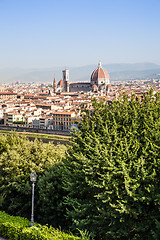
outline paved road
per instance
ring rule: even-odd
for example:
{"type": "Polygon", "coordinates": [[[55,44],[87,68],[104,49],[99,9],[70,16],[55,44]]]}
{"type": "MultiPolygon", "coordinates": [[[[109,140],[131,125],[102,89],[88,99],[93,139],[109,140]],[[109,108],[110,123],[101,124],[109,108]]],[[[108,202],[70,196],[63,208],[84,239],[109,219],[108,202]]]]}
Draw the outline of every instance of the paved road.
{"type": "Polygon", "coordinates": [[[0,240],[7,240],[5,239],[1,237],[0,236],[0,240]]]}

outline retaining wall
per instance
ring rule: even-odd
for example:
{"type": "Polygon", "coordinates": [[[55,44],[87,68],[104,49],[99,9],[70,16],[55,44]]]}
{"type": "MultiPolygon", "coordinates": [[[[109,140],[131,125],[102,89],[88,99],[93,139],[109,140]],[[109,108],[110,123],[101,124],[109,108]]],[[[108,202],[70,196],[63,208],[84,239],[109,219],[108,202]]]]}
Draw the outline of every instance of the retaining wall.
{"type": "Polygon", "coordinates": [[[18,127],[14,126],[8,126],[0,125],[0,130],[12,131],[23,132],[41,133],[46,134],[60,135],[65,136],[69,136],[71,135],[69,131],[53,130],[48,129],[32,128],[23,127],[17,126],[18,127]]]}

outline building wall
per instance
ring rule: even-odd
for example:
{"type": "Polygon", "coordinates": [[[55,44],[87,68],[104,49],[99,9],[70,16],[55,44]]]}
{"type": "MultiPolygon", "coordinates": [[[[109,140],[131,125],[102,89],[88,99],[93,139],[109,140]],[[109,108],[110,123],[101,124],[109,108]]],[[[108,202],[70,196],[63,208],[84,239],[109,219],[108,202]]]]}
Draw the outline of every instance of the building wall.
{"type": "Polygon", "coordinates": [[[71,128],[71,124],[73,124],[75,120],[75,116],[76,117],[74,112],[70,113],[72,112],[56,112],[54,113],[53,114],[53,129],[55,130],[59,130],[63,131],[63,130],[67,131],[71,128]]]}
{"type": "Polygon", "coordinates": [[[17,99],[17,94],[7,93],[0,93],[0,99],[6,100],[11,99],[17,99]]]}
{"type": "Polygon", "coordinates": [[[8,113],[4,114],[4,121],[5,125],[7,124],[11,125],[10,124],[12,125],[14,122],[20,121],[24,121],[24,118],[22,114],[11,113],[8,113]]]}
{"type": "Polygon", "coordinates": [[[91,90],[91,84],[89,83],[83,82],[81,83],[71,83],[69,87],[69,91],[71,92],[75,92],[82,91],[86,92],[91,90]]]}

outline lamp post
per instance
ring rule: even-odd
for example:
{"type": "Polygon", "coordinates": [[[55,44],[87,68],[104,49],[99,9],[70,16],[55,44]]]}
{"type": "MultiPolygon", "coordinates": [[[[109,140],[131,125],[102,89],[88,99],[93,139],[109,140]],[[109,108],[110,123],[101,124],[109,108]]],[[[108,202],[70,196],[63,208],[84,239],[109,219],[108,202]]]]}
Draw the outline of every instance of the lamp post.
{"type": "Polygon", "coordinates": [[[36,173],[34,171],[30,176],[30,180],[32,183],[32,202],[31,217],[31,224],[29,225],[30,227],[34,225],[34,190],[35,184],[37,177],[36,173]]]}

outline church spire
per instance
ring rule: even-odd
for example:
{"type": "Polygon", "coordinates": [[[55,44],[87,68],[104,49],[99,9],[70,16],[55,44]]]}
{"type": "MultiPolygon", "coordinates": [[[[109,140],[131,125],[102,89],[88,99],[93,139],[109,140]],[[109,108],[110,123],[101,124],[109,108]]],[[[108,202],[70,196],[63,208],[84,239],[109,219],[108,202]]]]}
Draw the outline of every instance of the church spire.
{"type": "Polygon", "coordinates": [[[53,87],[53,92],[56,93],[57,89],[56,78],[54,76],[53,87]]]}

